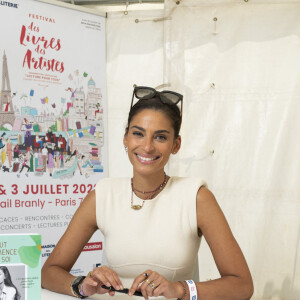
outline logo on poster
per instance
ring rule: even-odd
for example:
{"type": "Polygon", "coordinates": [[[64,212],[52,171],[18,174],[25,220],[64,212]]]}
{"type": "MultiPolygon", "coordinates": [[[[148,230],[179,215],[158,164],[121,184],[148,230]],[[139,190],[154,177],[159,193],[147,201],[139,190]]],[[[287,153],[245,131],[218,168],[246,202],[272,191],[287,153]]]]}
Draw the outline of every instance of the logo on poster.
{"type": "Polygon", "coordinates": [[[40,27],[33,22],[28,26],[22,25],[20,36],[20,45],[25,46],[27,49],[23,62],[23,67],[27,66],[29,70],[33,67],[34,69],[38,69],[43,70],[62,73],[64,70],[64,62],[58,61],[54,58],[45,57],[47,51],[60,51],[61,47],[61,41],[59,38],[51,37],[48,38],[41,34],[40,27]],[[32,55],[37,53],[38,57],[32,55]],[[34,47],[34,52],[32,51],[32,47],[34,47]]]}
{"type": "Polygon", "coordinates": [[[18,4],[13,3],[5,1],[0,1],[0,5],[5,6],[16,8],[18,8],[18,4]]]}
{"type": "Polygon", "coordinates": [[[42,257],[46,257],[50,256],[52,249],[57,245],[53,244],[50,244],[46,245],[42,245],[42,251],[43,249],[42,257]]]}
{"type": "Polygon", "coordinates": [[[82,251],[89,251],[102,250],[102,242],[94,242],[90,243],[87,243],[82,251]]]}

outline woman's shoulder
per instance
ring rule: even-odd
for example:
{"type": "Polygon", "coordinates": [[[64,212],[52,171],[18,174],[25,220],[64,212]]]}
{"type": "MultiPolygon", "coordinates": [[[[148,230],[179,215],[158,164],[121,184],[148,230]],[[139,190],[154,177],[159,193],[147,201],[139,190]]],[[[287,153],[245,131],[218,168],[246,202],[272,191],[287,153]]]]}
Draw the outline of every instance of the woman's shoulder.
{"type": "Polygon", "coordinates": [[[173,195],[174,197],[178,198],[187,199],[185,198],[194,199],[190,201],[194,201],[195,198],[197,194],[201,187],[207,187],[207,183],[206,182],[203,178],[195,177],[183,177],[171,176],[169,180],[167,188],[167,192],[173,195]]]}
{"type": "Polygon", "coordinates": [[[6,292],[7,295],[11,296],[16,294],[16,288],[11,286],[5,286],[6,292]]]}
{"type": "Polygon", "coordinates": [[[16,288],[12,286],[7,286],[7,289],[11,291],[16,291],[16,288]]]}

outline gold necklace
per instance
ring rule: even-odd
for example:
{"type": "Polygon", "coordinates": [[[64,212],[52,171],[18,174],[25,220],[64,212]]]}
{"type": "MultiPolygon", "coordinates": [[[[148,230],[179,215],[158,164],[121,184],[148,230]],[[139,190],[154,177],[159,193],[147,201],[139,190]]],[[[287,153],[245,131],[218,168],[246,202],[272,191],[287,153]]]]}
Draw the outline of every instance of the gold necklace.
{"type": "Polygon", "coordinates": [[[152,199],[152,198],[156,193],[157,192],[163,190],[167,182],[167,176],[168,175],[164,174],[164,180],[155,190],[151,191],[140,191],[134,188],[133,183],[133,178],[131,178],[131,191],[132,189],[131,198],[131,208],[135,210],[139,210],[144,206],[145,200],[147,200],[152,199]],[[133,203],[133,193],[136,191],[145,194],[150,194],[147,198],[143,200],[142,205],[134,204],[133,203]]]}

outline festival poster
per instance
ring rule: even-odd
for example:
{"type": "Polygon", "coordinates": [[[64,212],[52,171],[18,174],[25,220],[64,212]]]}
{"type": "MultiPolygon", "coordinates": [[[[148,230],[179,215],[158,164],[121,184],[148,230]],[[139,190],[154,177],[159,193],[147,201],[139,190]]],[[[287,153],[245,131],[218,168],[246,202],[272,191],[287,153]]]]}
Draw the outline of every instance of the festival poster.
{"type": "MultiPolygon", "coordinates": [[[[105,39],[105,18],[100,16],[33,0],[0,1],[0,24],[1,28],[0,59],[1,80],[0,101],[0,233],[38,233],[42,235],[42,262],[43,264],[69,223],[72,216],[87,193],[92,190],[99,179],[107,176],[106,124],[105,39]]],[[[73,269],[74,274],[84,274],[95,266],[101,263],[102,251],[102,236],[98,232],[90,240],[73,269]]]]}

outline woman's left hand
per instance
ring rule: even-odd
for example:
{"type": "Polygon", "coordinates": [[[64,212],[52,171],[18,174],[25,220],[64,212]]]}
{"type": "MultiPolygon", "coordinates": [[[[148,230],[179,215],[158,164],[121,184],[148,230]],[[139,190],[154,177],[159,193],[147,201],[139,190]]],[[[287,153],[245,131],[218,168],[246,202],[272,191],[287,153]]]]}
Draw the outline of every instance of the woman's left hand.
{"type": "Polygon", "coordinates": [[[147,270],[142,274],[138,275],[134,280],[132,285],[129,291],[129,296],[132,296],[136,290],[141,291],[141,292],[146,300],[150,297],[154,297],[163,296],[166,298],[181,298],[184,292],[182,285],[178,282],[171,282],[164,278],[163,276],[156,272],[151,270],[147,270]]]}

